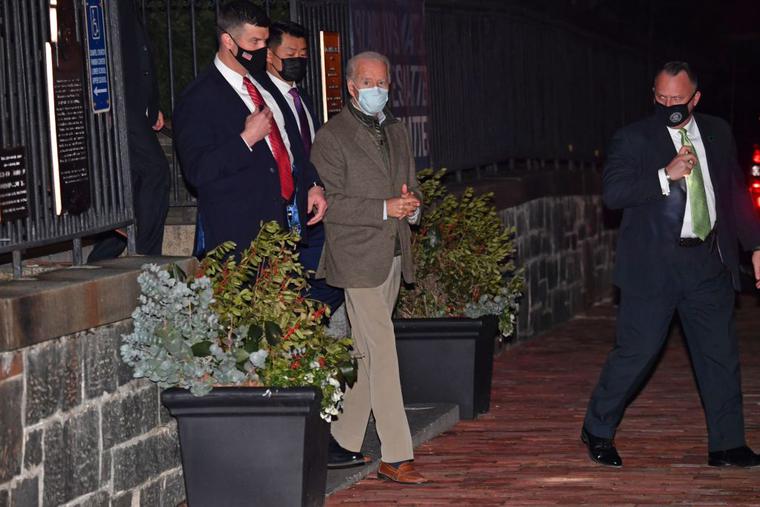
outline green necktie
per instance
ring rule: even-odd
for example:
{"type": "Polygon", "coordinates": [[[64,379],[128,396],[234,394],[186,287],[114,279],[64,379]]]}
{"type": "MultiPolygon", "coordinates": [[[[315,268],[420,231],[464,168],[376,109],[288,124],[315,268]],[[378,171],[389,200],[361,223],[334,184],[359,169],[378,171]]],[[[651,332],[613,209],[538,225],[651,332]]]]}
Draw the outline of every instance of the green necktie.
{"type": "MultiPolygon", "coordinates": [[[[687,192],[689,197],[693,231],[697,237],[704,240],[711,231],[711,227],[704,181],[699,161],[697,156],[697,160],[693,167],[690,176],[686,177],[687,192]]],[[[685,128],[679,129],[683,146],[689,147],[692,154],[697,155],[692,143],[688,136],[685,128]]]]}

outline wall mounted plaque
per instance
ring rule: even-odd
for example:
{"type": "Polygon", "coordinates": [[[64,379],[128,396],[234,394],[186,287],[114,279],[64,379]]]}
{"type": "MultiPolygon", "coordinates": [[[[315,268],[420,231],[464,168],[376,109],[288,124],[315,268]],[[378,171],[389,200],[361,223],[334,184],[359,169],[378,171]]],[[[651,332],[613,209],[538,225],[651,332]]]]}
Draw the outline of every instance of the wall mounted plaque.
{"type": "Polygon", "coordinates": [[[340,34],[337,32],[330,32],[320,31],[321,78],[322,88],[322,99],[323,117],[325,121],[336,114],[340,112],[343,106],[342,91],[343,82],[342,75],[342,65],[340,41],[340,34]]]}
{"type": "Polygon", "coordinates": [[[77,24],[77,14],[73,0],[50,0],[50,42],[45,44],[47,73],[48,111],[50,131],[53,188],[55,211],[58,215],[65,213],[78,214],[88,209],[91,203],[87,140],[85,89],[85,63],[81,33],[77,24]]]}
{"type": "Polygon", "coordinates": [[[0,149],[0,222],[8,222],[28,217],[29,203],[26,166],[25,159],[25,150],[23,146],[11,148],[0,149]]]}

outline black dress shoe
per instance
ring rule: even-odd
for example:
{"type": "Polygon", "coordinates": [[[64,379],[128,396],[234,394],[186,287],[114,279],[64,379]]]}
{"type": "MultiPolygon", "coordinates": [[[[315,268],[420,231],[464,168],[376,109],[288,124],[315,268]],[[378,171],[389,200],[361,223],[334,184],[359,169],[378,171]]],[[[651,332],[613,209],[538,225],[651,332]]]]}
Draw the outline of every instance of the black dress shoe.
{"type": "Polygon", "coordinates": [[[360,452],[350,451],[340,446],[336,440],[331,435],[330,437],[328,448],[328,463],[327,467],[330,469],[351,467],[365,464],[371,461],[360,452]]]}
{"type": "Polygon", "coordinates": [[[622,467],[622,460],[614,446],[612,439],[598,437],[591,434],[583,426],[581,434],[581,440],[587,447],[590,458],[595,462],[605,466],[614,467],[622,467]]]}
{"type": "Polygon", "coordinates": [[[713,452],[709,452],[708,457],[708,465],[717,467],[728,466],[732,466],[748,468],[760,466],[760,455],[756,454],[748,446],[742,446],[732,449],[713,452]]]}

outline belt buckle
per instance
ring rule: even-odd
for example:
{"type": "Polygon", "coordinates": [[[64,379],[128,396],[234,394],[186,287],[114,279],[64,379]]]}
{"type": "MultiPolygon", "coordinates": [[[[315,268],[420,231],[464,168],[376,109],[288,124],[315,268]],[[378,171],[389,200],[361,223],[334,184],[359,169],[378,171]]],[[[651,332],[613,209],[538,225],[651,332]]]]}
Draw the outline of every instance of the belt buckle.
{"type": "Polygon", "coordinates": [[[704,244],[712,244],[715,237],[714,228],[705,238],[704,240],[695,237],[693,238],[689,237],[685,238],[683,237],[679,238],[678,245],[682,247],[695,247],[700,246],[704,244]]]}

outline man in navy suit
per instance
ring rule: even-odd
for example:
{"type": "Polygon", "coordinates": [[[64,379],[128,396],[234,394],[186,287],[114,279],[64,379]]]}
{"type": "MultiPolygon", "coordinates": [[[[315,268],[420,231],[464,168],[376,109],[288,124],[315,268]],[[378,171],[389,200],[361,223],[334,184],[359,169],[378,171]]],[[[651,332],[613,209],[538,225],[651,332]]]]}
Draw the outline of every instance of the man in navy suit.
{"type": "Polygon", "coordinates": [[[262,9],[248,1],[238,0],[226,4],[221,8],[217,19],[219,48],[213,63],[188,86],[174,112],[174,125],[176,146],[187,182],[197,191],[199,214],[206,248],[210,250],[224,241],[235,241],[238,253],[248,246],[258,233],[261,223],[274,220],[283,226],[298,229],[308,242],[308,226],[319,222],[324,215],[327,205],[318,175],[311,165],[298,165],[289,140],[295,137],[295,132],[288,133],[288,127],[272,95],[262,87],[255,77],[265,70],[269,20],[262,9]]]}
{"type": "MultiPolygon", "coordinates": [[[[289,127],[290,144],[298,165],[308,164],[313,167],[309,159],[312,142],[316,131],[320,125],[317,117],[312,114],[313,108],[307,94],[295,84],[301,81],[305,75],[308,61],[307,30],[297,22],[274,22],[270,27],[268,43],[267,71],[256,78],[264,88],[272,94],[289,127]]],[[[299,244],[300,262],[309,270],[316,272],[322,253],[325,237],[324,226],[321,222],[308,227],[308,242],[299,244]]],[[[324,278],[310,277],[309,282],[309,291],[308,296],[329,305],[332,312],[344,302],[344,290],[328,285],[324,278]]],[[[328,468],[337,468],[362,465],[367,461],[361,452],[352,452],[343,448],[330,436],[328,452],[328,468]]]]}
{"type": "MultiPolygon", "coordinates": [[[[309,166],[309,170],[315,170],[309,160],[311,146],[315,132],[320,126],[309,98],[305,91],[296,84],[304,78],[307,69],[308,59],[307,30],[297,22],[274,22],[269,28],[267,71],[256,76],[257,80],[274,98],[285,122],[292,152],[295,158],[294,164],[298,167],[309,166]]],[[[307,241],[302,241],[299,247],[299,259],[306,269],[316,272],[324,244],[324,226],[321,222],[307,227],[307,241]]],[[[328,285],[324,279],[309,278],[309,296],[330,306],[333,311],[342,304],[344,299],[343,290],[328,285]]]]}
{"type": "Polygon", "coordinates": [[[616,344],[608,357],[588,407],[581,435],[592,460],[606,466],[623,466],[612,440],[627,404],[634,397],[650,373],[663,346],[674,312],[678,312],[688,345],[706,417],[708,440],[708,465],[751,467],[760,465],[760,456],[746,446],[737,341],[734,325],[734,288],[739,288],[737,239],[746,250],[755,250],[752,256],[755,278],[760,289],[760,224],[755,217],[746,185],[737,162],[734,140],[727,122],[715,117],[693,112],[700,99],[696,78],[686,62],[669,62],[658,72],[653,86],[656,115],[620,129],[612,139],[603,176],[603,200],[610,209],[624,209],[618,242],[614,281],[620,289],[616,344]]]}
{"type": "MultiPolygon", "coordinates": [[[[149,40],[134,0],[114,3],[119,12],[119,27],[123,72],[130,82],[125,88],[124,99],[128,137],[128,145],[134,212],[135,216],[136,252],[143,255],[161,255],[165,221],[169,206],[169,195],[170,177],[167,159],[155,133],[164,127],[164,119],[159,107],[159,88],[149,40]]],[[[87,258],[88,263],[118,257],[127,246],[127,239],[122,230],[104,233],[87,258]]]]}

